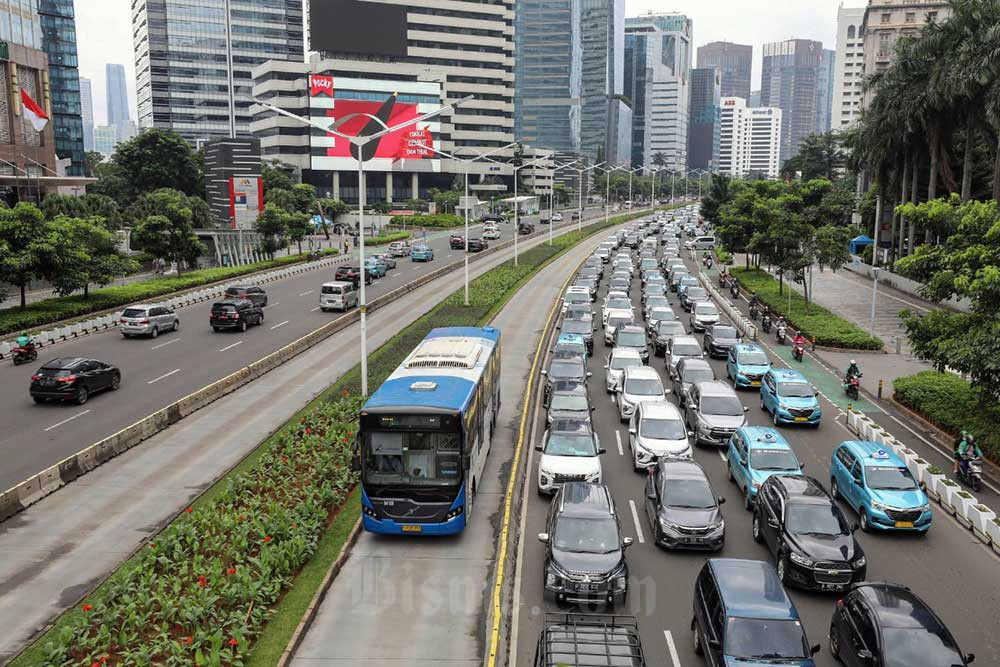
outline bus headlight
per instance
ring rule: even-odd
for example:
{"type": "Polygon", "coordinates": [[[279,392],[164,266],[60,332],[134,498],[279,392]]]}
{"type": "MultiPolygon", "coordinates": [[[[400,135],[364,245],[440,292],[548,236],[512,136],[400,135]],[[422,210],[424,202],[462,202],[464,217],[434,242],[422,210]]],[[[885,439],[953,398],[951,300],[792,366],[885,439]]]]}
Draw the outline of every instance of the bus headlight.
{"type": "Polygon", "coordinates": [[[461,506],[452,510],[445,516],[444,520],[449,521],[463,514],[464,507],[461,506]]]}

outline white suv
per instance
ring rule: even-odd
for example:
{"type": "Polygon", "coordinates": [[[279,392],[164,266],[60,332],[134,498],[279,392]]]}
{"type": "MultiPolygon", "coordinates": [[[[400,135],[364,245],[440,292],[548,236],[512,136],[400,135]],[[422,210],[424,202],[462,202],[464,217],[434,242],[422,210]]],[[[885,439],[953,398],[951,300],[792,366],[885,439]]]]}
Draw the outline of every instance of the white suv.
{"type": "Polygon", "coordinates": [[[636,471],[652,468],[662,457],[683,458],[692,458],[691,444],[689,439],[692,433],[688,432],[681,412],[674,404],[666,401],[642,401],[629,421],[629,447],[633,457],[633,466],[636,471]]]}
{"type": "Polygon", "coordinates": [[[541,452],[538,468],[538,492],[545,495],[554,494],[564,483],[574,481],[602,483],[602,469],[599,456],[606,451],[600,447],[599,438],[587,422],[572,420],[555,420],[544,433],[541,444],[536,445],[536,450],[541,452]]]}
{"type": "Polygon", "coordinates": [[[616,402],[618,406],[621,423],[627,423],[635,411],[638,404],[644,401],[666,401],[666,394],[670,391],[664,388],[660,376],[656,370],[648,366],[632,367],[624,369],[623,377],[616,390],[616,402]]]}

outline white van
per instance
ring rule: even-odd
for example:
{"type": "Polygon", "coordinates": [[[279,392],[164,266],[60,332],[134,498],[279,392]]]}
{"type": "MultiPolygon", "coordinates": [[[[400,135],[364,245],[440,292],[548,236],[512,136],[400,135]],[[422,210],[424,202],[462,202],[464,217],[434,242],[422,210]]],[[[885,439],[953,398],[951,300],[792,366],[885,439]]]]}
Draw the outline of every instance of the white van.
{"type": "Polygon", "coordinates": [[[320,309],[325,312],[332,309],[344,311],[357,305],[358,295],[352,282],[339,282],[327,282],[322,285],[319,301],[320,309]]]}

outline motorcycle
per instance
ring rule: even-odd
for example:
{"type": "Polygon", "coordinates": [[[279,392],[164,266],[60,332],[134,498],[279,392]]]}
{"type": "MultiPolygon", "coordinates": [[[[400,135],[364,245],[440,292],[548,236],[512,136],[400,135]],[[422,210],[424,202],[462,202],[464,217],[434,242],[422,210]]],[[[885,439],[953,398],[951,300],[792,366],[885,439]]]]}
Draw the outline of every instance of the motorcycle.
{"type": "Polygon", "coordinates": [[[725,288],[728,283],[727,277],[728,278],[727,274],[724,271],[719,273],[719,282],[720,288],[725,288]]]}
{"type": "Polygon", "coordinates": [[[860,378],[863,376],[861,374],[851,376],[846,379],[843,385],[847,396],[855,400],[859,399],[860,378]]]}
{"type": "Polygon", "coordinates": [[[739,298],[739,287],[737,282],[733,279],[730,283],[730,290],[732,298],[735,300],[739,298]]]}
{"type": "Polygon", "coordinates": [[[976,456],[965,456],[959,467],[958,480],[978,493],[982,488],[982,462],[980,457],[976,456]]]}
{"type": "Polygon", "coordinates": [[[783,322],[777,326],[776,333],[776,339],[779,344],[784,345],[786,340],[786,326],[783,322]]]}
{"type": "Polygon", "coordinates": [[[756,321],[760,313],[759,307],[755,302],[750,305],[749,315],[752,321],[756,321]]]}
{"type": "Polygon", "coordinates": [[[804,353],[804,344],[796,343],[793,347],[792,353],[795,360],[801,363],[803,361],[804,353]]]}
{"type": "Polygon", "coordinates": [[[37,360],[38,355],[37,348],[33,345],[29,346],[20,346],[13,349],[13,363],[16,365],[33,362],[33,361],[37,360]]]}
{"type": "Polygon", "coordinates": [[[705,259],[704,264],[707,269],[711,269],[713,265],[713,261],[710,257],[705,259]]]}
{"type": "Polygon", "coordinates": [[[770,333],[771,329],[771,316],[768,314],[764,314],[761,321],[761,328],[764,334],[770,333]]]}

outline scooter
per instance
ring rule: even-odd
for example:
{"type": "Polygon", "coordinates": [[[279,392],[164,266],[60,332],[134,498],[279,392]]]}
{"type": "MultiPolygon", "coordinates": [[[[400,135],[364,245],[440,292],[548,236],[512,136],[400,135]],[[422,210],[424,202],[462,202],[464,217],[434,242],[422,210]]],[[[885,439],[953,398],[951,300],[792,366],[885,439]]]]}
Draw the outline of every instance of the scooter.
{"type": "Polygon", "coordinates": [[[751,320],[756,321],[760,314],[759,307],[756,303],[750,305],[749,314],[751,320]]]}
{"type": "Polygon", "coordinates": [[[854,375],[847,378],[843,384],[847,396],[855,400],[859,400],[860,377],[861,379],[862,374],[854,375]]]}
{"type": "Polygon", "coordinates": [[[958,476],[958,480],[978,493],[982,488],[982,462],[980,457],[976,456],[966,457],[960,462],[958,476]]]}
{"type": "Polygon", "coordinates": [[[762,318],[761,323],[761,328],[764,334],[770,333],[771,329],[771,316],[765,313],[762,318]]]}
{"type": "Polygon", "coordinates": [[[13,363],[16,365],[33,362],[33,361],[37,360],[38,355],[37,348],[33,345],[29,346],[20,346],[13,349],[13,363]]]}
{"type": "Polygon", "coordinates": [[[786,340],[786,324],[782,323],[778,325],[776,331],[776,339],[779,344],[784,345],[786,340]]]}
{"type": "Polygon", "coordinates": [[[713,260],[709,257],[705,259],[704,264],[707,269],[711,269],[713,265],[713,260]]]}
{"type": "Polygon", "coordinates": [[[720,272],[719,277],[719,282],[720,288],[725,288],[728,283],[728,275],[724,272],[720,272]]]}
{"type": "Polygon", "coordinates": [[[801,363],[804,357],[804,345],[796,343],[793,347],[792,353],[795,360],[801,363]]]}

